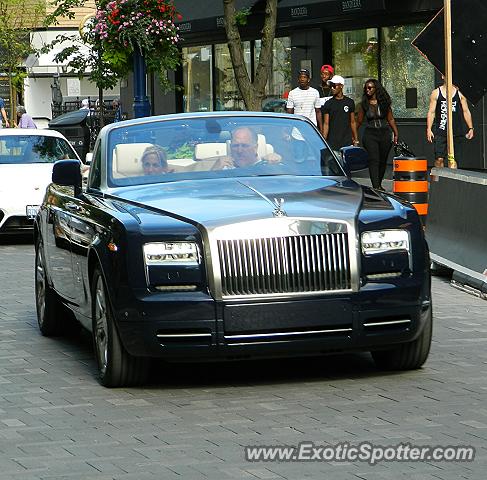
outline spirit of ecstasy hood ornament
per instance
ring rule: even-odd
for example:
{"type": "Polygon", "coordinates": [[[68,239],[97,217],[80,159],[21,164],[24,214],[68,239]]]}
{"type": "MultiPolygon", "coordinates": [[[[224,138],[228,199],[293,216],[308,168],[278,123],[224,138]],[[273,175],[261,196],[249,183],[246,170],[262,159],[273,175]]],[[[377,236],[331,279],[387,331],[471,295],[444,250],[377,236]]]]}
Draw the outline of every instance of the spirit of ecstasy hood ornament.
{"type": "Polygon", "coordinates": [[[274,203],[265,195],[252,186],[242,182],[238,182],[242,185],[248,188],[261,197],[272,206],[275,207],[272,213],[276,217],[282,217],[287,216],[287,213],[281,208],[284,203],[284,198],[274,198],[274,203]]]}
{"type": "Polygon", "coordinates": [[[276,217],[280,217],[287,216],[286,212],[282,209],[282,207],[284,203],[284,199],[282,198],[274,198],[274,204],[276,208],[274,209],[273,214],[276,217]]]}

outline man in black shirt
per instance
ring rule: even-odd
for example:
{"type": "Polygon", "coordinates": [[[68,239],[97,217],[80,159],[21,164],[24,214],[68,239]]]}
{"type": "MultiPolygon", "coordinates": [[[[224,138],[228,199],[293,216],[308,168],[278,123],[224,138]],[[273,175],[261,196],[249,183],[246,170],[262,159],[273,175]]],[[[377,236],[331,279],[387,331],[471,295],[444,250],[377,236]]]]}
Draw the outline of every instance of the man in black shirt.
{"type": "Polygon", "coordinates": [[[332,97],[331,88],[328,84],[328,81],[333,77],[334,71],[333,66],[326,64],[322,66],[320,72],[321,82],[317,89],[319,93],[320,98],[320,102],[321,118],[323,124],[324,106],[326,102],[332,97]]]}
{"type": "Polygon", "coordinates": [[[317,89],[321,98],[331,97],[332,95],[330,85],[329,87],[328,82],[332,77],[335,71],[331,65],[326,64],[322,66],[320,71],[321,83],[317,89]]]}
{"type": "Polygon", "coordinates": [[[342,147],[352,145],[358,145],[358,137],[355,118],[355,104],[353,100],[343,94],[344,78],[336,74],[328,83],[330,86],[333,97],[325,103],[323,108],[324,114],[323,131],[323,135],[332,149],[338,152],[342,147]]]}

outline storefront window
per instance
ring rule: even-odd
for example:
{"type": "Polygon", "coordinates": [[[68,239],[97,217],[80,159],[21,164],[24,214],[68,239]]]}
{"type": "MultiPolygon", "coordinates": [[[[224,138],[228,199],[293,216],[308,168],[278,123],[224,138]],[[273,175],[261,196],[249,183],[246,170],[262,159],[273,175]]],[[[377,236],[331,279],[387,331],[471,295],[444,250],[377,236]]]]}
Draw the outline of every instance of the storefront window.
{"type": "Polygon", "coordinates": [[[212,49],[210,44],[205,46],[191,47],[183,48],[183,74],[184,96],[184,111],[188,112],[209,111],[213,110],[213,106],[212,85],[213,81],[212,76],[212,49]]]}
{"type": "Polygon", "coordinates": [[[361,100],[363,93],[363,86],[366,80],[370,78],[378,78],[378,30],[375,28],[337,32],[333,32],[332,37],[333,63],[335,70],[335,74],[343,76],[345,80],[344,94],[354,99],[357,105],[361,100]]]}
{"type": "Polygon", "coordinates": [[[411,46],[411,42],[424,27],[424,25],[417,24],[382,28],[381,63],[381,75],[382,83],[389,93],[393,101],[393,110],[396,118],[425,118],[428,110],[430,94],[434,84],[434,67],[411,46]]]}
{"type": "MultiPolygon", "coordinates": [[[[235,77],[228,47],[226,44],[218,44],[214,46],[215,48],[215,88],[216,94],[215,110],[245,110],[245,106],[237,85],[235,77]]],[[[251,70],[251,65],[250,42],[243,42],[245,61],[249,74],[251,70]]]]}
{"type": "MultiPolygon", "coordinates": [[[[290,90],[292,81],[291,74],[291,41],[290,37],[282,37],[274,39],[271,70],[266,88],[266,95],[262,106],[264,111],[285,111],[285,103],[283,95],[290,90]]],[[[255,58],[254,62],[257,67],[261,46],[261,40],[256,40],[254,52],[255,58]]]]}

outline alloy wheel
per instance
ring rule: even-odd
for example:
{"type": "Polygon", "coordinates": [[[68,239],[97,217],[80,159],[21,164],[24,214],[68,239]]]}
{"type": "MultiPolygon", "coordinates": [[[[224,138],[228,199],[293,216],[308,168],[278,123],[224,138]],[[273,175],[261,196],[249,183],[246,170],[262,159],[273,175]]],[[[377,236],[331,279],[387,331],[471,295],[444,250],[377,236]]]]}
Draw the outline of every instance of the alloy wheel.
{"type": "Polygon", "coordinates": [[[44,261],[40,244],[37,251],[36,273],[35,277],[36,287],[36,297],[38,316],[38,320],[41,327],[44,322],[46,306],[46,278],[44,266],[44,261]]]}
{"type": "Polygon", "coordinates": [[[108,363],[108,329],[106,297],[102,278],[99,276],[97,282],[95,292],[95,312],[94,310],[95,320],[94,333],[98,359],[99,359],[99,366],[100,372],[103,376],[106,371],[108,363]]]}

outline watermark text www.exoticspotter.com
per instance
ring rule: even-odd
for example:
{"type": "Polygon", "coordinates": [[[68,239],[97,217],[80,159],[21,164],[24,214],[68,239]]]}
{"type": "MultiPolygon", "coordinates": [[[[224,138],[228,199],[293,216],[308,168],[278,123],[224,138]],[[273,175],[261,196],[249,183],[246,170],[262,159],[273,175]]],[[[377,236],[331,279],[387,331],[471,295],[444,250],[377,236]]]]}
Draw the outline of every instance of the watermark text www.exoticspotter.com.
{"type": "Polygon", "coordinates": [[[393,445],[376,445],[366,442],[355,445],[345,442],[333,445],[317,445],[312,442],[303,442],[296,446],[263,446],[245,446],[245,460],[252,462],[320,462],[366,462],[371,465],[375,465],[381,462],[419,462],[423,461],[442,462],[472,462],[475,457],[475,448],[471,446],[458,445],[440,446],[421,446],[404,443],[393,445]]]}

